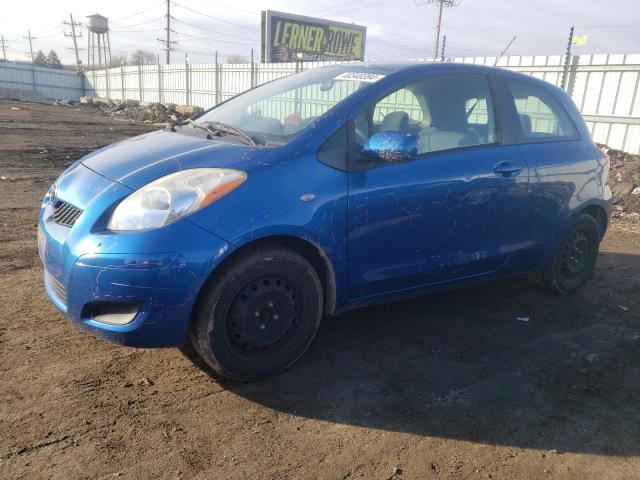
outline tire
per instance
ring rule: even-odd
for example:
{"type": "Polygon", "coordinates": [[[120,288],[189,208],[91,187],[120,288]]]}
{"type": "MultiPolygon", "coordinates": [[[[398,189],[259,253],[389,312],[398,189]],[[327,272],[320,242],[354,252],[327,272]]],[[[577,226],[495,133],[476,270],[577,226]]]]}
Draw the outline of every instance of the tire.
{"type": "Polygon", "coordinates": [[[543,279],[546,286],[562,294],[572,293],[582,286],[592,275],[597,259],[601,237],[600,226],[592,216],[585,214],[580,214],[570,224],[559,246],[552,259],[546,267],[543,275],[543,279]]]}
{"type": "Polygon", "coordinates": [[[294,251],[277,246],[262,246],[247,251],[223,266],[221,271],[204,286],[196,307],[190,333],[192,345],[201,358],[220,376],[245,381],[260,379],[276,374],[293,364],[308,348],[320,324],[323,308],[323,290],[316,271],[306,259],[294,251]]]}

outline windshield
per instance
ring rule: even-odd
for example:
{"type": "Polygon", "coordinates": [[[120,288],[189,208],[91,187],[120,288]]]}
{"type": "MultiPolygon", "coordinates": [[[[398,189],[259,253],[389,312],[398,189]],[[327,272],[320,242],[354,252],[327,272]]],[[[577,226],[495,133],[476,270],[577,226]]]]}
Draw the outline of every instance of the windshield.
{"type": "Polygon", "coordinates": [[[195,122],[199,124],[210,122],[221,122],[241,130],[255,139],[257,144],[268,145],[279,145],[285,143],[320,116],[362,87],[370,84],[384,77],[384,72],[360,65],[345,65],[340,67],[318,68],[293,75],[265,84],[229,100],[198,118],[195,122]]]}

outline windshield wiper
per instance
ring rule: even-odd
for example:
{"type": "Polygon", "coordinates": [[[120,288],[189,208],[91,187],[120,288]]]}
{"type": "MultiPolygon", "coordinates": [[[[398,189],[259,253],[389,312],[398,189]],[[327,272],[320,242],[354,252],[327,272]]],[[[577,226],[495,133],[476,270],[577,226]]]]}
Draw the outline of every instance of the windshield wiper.
{"type": "Polygon", "coordinates": [[[203,130],[214,136],[221,136],[221,134],[229,134],[240,137],[244,142],[253,146],[259,145],[255,138],[251,136],[239,128],[219,121],[212,121],[197,123],[190,119],[187,119],[182,122],[172,126],[171,130],[174,131],[176,126],[183,126],[190,125],[194,128],[203,130]]]}
{"type": "Polygon", "coordinates": [[[208,122],[203,122],[206,126],[199,125],[194,123],[194,127],[195,126],[199,128],[204,128],[212,134],[218,136],[221,134],[229,134],[240,137],[246,141],[249,144],[253,146],[257,146],[256,139],[241,129],[232,125],[223,122],[215,121],[206,121],[208,122]]]}

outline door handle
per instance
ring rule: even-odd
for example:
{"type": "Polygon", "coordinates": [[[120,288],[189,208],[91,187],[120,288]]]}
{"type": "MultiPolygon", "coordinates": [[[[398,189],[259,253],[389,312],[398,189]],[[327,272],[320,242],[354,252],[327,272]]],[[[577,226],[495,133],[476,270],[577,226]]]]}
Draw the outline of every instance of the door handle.
{"type": "Polygon", "coordinates": [[[522,170],[521,166],[507,161],[503,161],[494,165],[494,172],[499,175],[506,177],[510,177],[518,175],[522,170]]]}

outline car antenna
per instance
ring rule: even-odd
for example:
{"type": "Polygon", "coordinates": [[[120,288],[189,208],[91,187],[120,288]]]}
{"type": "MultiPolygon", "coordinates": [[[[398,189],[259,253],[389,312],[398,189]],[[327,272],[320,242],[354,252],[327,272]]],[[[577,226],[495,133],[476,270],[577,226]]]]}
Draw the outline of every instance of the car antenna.
{"type": "MultiPolygon", "coordinates": [[[[496,60],[493,65],[493,67],[497,67],[496,66],[500,60],[505,54],[513,43],[516,40],[517,36],[514,36],[500,54],[498,58],[496,60]]],[[[476,99],[476,101],[467,112],[466,115],[467,120],[468,120],[478,104],[480,100],[481,99],[476,99]]]]}
{"type": "Polygon", "coordinates": [[[516,40],[517,36],[514,36],[504,49],[500,54],[493,65],[493,67],[497,66],[498,63],[508,50],[515,40],[516,40]]]}

